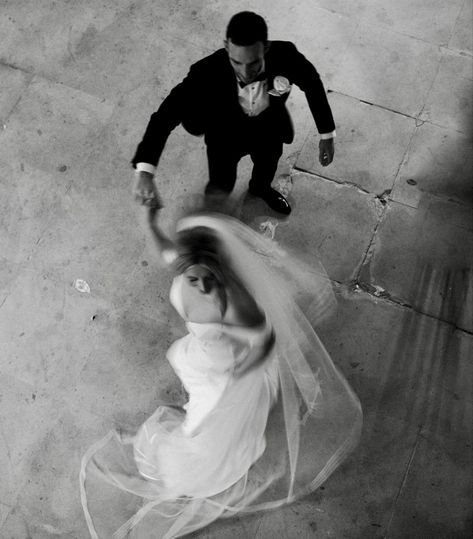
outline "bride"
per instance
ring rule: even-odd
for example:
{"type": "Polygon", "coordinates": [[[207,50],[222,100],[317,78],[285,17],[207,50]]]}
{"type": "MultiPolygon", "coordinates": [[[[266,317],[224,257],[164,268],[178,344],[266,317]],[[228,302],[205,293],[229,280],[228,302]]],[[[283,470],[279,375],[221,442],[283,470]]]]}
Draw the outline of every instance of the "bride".
{"type": "Polygon", "coordinates": [[[332,302],[331,288],[322,268],[307,268],[276,245],[236,220],[217,214],[196,214],[179,220],[175,242],[164,236],[156,222],[157,209],[148,208],[149,228],[161,256],[174,273],[169,299],[186,324],[188,334],[174,343],[167,352],[167,358],[188,394],[188,402],[182,407],[162,404],[133,436],[125,437],[113,432],[92,446],[84,456],[80,473],[81,497],[88,528],[92,538],[112,537],[118,539],[130,536],[146,539],[179,537],[205,526],[220,517],[276,507],[288,503],[320,486],[356,444],[361,426],[361,411],[358,399],[335,367],[297,303],[298,293],[311,294],[311,312],[321,318],[332,302]]]}

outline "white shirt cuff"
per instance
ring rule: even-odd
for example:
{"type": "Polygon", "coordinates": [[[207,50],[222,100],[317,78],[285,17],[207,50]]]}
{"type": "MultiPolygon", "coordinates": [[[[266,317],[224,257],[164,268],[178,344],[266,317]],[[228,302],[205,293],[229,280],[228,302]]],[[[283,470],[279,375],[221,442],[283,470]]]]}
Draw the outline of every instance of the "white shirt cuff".
{"type": "Polygon", "coordinates": [[[334,131],[330,133],[326,133],[320,134],[320,138],[323,140],[334,138],[336,137],[336,132],[334,129],[334,131]]]}
{"type": "Polygon", "coordinates": [[[140,162],[136,164],[136,171],[139,172],[143,172],[141,171],[147,172],[154,175],[157,167],[148,163],[140,162]]]}

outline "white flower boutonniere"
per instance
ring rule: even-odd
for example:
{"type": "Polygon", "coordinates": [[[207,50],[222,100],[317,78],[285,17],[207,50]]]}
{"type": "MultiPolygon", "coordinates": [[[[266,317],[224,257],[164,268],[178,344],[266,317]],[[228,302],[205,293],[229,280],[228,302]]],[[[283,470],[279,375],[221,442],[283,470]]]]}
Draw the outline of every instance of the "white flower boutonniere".
{"type": "Polygon", "coordinates": [[[285,94],[290,92],[292,87],[288,79],[282,76],[276,76],[273,81],[273,89],[268,91],[269,94],[275,96],[281,96],[285,94]]]}

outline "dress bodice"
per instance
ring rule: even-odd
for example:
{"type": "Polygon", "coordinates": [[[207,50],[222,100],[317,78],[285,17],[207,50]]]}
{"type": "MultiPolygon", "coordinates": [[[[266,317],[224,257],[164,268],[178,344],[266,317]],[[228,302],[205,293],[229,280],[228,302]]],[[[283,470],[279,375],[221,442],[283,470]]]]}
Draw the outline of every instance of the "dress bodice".
{"type": "MultiPolygon", "coordinates": [[[[224,339],[235,344],[239,343],[240,346],[245,343],[251,347],[259,344],[266,339],[270,329],[268,325],[267,321],[260,325],[251,327],[231,324],[223,322],[198,323],[189,321],[186,314],[183,303],[182,287],[184,277],[181,274],[173,279],[170,291],[170,301],[178,313],[183,319],[190,334],[203,342],[213,341],[215,343],[224,339]]],[[[228,309],[233,308],[229,304],[228,309]]]]}
{"type": "Polygon", "coordinates": [[[170,292],[170,301],[177,311],[185,321],[189,333],[174,343],[168,351],[167,358],[189,394],[189,401],[185,406],[187,414],[183,429],[187,432],[193,431],[215,408],[227,389],[234,384],[234,372],[248,357],[255,346],[263,345],[270,330],[266,321],[259,326],[249,327],[220,322],[201,323],[191,322],[187,318],[184,306],[182,285],[184,277],[180,275],[173,280],[170,292]]]}

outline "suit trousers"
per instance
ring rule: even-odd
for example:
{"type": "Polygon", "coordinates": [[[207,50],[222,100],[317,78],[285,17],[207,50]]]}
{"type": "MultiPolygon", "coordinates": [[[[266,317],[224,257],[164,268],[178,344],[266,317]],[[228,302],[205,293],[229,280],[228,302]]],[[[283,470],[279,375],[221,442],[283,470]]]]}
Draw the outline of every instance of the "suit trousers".
{"type": "Polygon", "coordinates": [[[209,181],[205,190],[205,194],[228,194],[233,190],[237,176],[237,164],[243,156],[249,155],[253,163],[253,168],[249,185],[250,191],[261,193],[268,191],[274,178],[279,159],[282,154],[283,144],[283,136],[271,115],[265,111],[256,117],[244,116],[229,129],[217,136],[206,136],[209,177],[209,181]]]}

